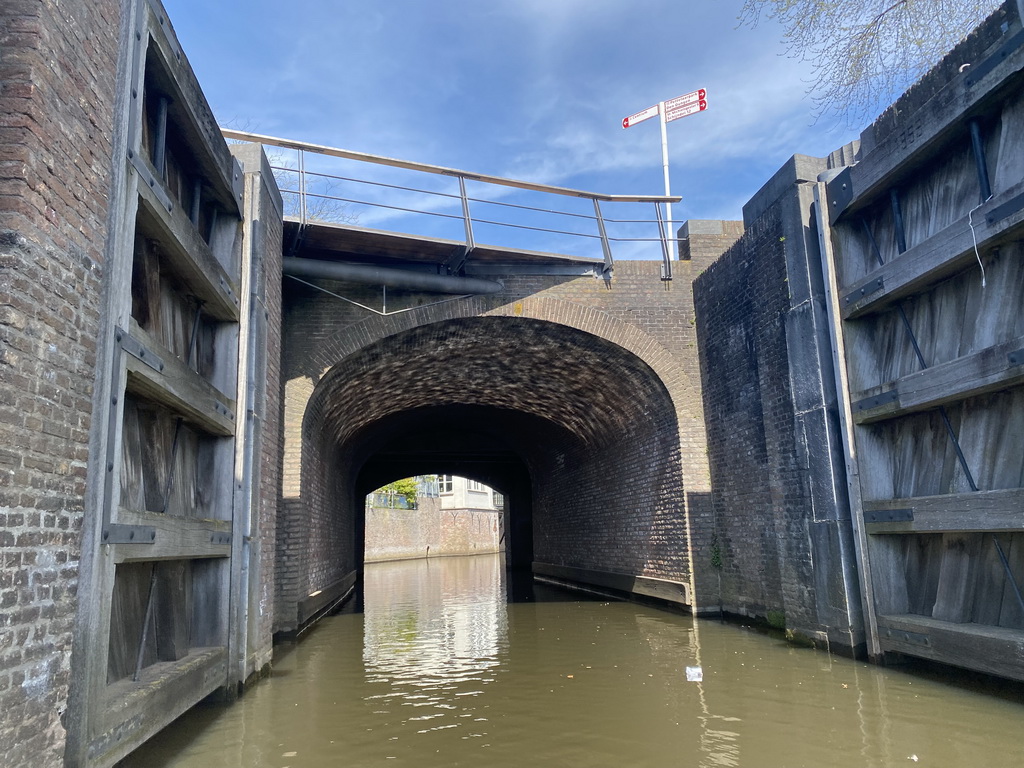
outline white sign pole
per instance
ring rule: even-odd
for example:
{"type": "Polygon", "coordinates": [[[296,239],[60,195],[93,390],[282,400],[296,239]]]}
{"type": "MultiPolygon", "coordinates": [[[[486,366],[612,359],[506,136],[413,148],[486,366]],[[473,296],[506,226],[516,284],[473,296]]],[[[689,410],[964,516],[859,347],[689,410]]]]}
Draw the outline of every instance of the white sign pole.
{"type": "MultiPolygon", "coordinates": [[[[667,134],[667,122],[675,120],[707,109],[706,89],[699,89],[667,101],[661,101],[656,105],[624,118],[621,123],[624,129],[630,127],[653,117],[657,114],[660,118],[665,191],[665,197],[671,196],[667,134]]],[[[665,202],[665,218],[668,229],[668,238],[675,243],[676,235],[673,229],[671,203],[665,202]]]]}
{"type": "MultiPolygon", "coordinates": [[[[663,165],[665,192],[666,197],[671,196],[670,187],[669,161],[667,132],[667,126],[665,102],[661,101],[658,105],[658,109],[660,118],[663,165]]],[[[667,222],[668,232],[668,237],[673,240],[675,236],[672,227],[672,222],[671,203],[665,202],[665,217],[667,222]]]]}

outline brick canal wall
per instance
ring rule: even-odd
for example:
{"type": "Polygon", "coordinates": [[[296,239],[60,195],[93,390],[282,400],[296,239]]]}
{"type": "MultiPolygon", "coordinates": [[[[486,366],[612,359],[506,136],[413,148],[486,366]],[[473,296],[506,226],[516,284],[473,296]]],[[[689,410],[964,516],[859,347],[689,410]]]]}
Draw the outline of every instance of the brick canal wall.
{"type": "Polygon", "coordinates": [[[65,741],[61,719],[68,697],[71,640],[75,610],[92,394],[106,247],[120,8],[115,0],[65,6],[52,1],[10,0],[0,5],[0,407],[4,428],[0,459],[0,765],[60,765],[65,741]]]}
{"type": "Polygon", "coordinates": [[[364,561],[371,562],[444,556],[455,556],[494,553],[502,550],[499,514],[494,510],[472,509],[441,509],[440,498],[419,498],[418,509],[409,510],[374,507],[367,510],[364,561]]]}
{"type": "Polygon", "coordinates": [[[816,231],[812,219],[813,188],[818,174],[827,168],[826,160],[794,155],[744,208],[745,235],[694,282],[715,519],[715,548],[721,583],[721,607],[728,613],[760,618],[830,644],[854,648],[863,642],[859,597],[853,573],[854,553],[843,475],[834,383],[830,376],[831,354],[816,231]]]}

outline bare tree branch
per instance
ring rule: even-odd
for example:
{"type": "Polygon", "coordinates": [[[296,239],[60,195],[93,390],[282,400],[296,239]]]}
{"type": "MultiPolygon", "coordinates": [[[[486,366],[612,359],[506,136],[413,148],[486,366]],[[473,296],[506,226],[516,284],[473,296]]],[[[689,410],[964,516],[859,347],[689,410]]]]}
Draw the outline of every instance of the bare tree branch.
{"type": "Polygon", "coordinates": [[[783,40],[789,54],[810,62],[815,79],[808,91],[813,100],[815,115],[836,114],[854,125],[870,117],[897,97],[1001,4],[998,0],[745,0],[740,17],[740,23],[754,27],[764,17],[778,21],[784,27],[783,40]]]}

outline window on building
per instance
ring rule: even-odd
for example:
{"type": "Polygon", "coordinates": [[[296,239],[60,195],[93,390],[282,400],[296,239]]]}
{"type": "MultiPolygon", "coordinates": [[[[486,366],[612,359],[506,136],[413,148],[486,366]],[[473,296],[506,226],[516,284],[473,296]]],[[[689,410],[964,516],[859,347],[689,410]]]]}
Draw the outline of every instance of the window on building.
{"type": "Polygon", "coordinates": [[[487,488],[486,486],[479,482],[474,480],[467,480],[467,486],[469,491],[486,492],[487,488]]]}
{"type": "Polygon", "coordinates": [[[444,494],[453,492],[453,475],[439,475],[438,478],[439,493],[444,494]]]}
{"type": "Polygon", "coordinates": [[[497,491],[492,491],[492,504],[496,509],[500,510],[504,510],[505,506],[505,499],[503,494],[497,491]]]}

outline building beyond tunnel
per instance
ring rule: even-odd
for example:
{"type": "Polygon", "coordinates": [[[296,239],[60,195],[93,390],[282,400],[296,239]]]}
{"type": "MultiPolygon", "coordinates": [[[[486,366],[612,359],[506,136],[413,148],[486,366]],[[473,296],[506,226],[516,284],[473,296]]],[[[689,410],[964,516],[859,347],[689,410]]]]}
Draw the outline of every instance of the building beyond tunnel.
{"type": "Polygon", "coordinates": [[[852,144],[823,159],[794,155],[743,209],[743,222],[687,221],[675,260],[611,261],[610,253],[574,256],[389,234],[295,217],[259,143],[226,144],[158,0],[88,0],[70,11],[48,0],[25,0],[0,7],[0,403],[4,416],[0,490],[0,763],[16,765],[110,766],[207,694],[234,696],[270,664],[274,635],[298,635],[352,591],[362,566],[367,493],[390,481],[419,474],[459,475],[498,490],[506,500],[504,545],[510,565],[552,581],[678,605],[699,614],[733,614],[766,621],[824,646],[882,660],[903,654],[1024,680],[1024,465],[1024,337],[1021,263],[1024,34],[1017,0],[1010,1],[852,144]],[[381,268],[404,279],[384,290],[362,270],[381,268]],[[426,285],[434,278],[471,289],[441,297],[426,285]],[[288,259],[320,264],[300,280],[288,259]]]}

